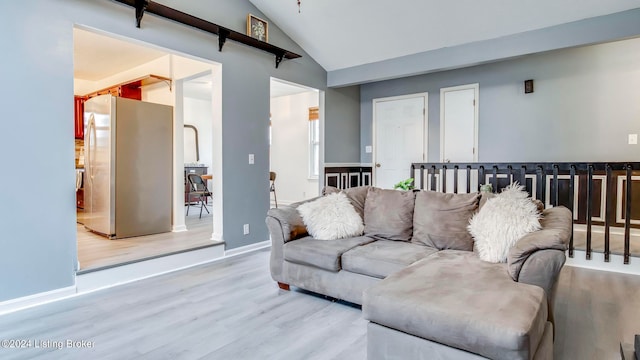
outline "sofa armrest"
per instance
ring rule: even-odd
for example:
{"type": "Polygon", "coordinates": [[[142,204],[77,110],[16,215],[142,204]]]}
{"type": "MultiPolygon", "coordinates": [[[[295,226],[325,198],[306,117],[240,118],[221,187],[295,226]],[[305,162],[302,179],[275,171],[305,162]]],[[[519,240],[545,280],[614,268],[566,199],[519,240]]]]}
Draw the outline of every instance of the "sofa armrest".
{"type": "Polygon", "coordinates": [[[265,221],[269,231],[272,244],[271,246],[270,267],[271,274],[273,279],[278,282],[287,282],[283,277],[284,252],[283,248],[285,243],[291,241],[298,239],[307,235],[307,230],[296,208],[298,204],[293,204],[290,206],[284,206],[269,210],[265,221]]]}
{"type": "Polygon", "coordinates": [[[567,249],[567,245],[571,236],[572,230],[572,214],[566,207],[555,207],[544,210],[541,222],[542,229],[528,234],[521,238],[509,251],[507,258],[508,270],[513,280],[519,281],[520,273],[527,259],[534,253],[541,250],[559,250],[563,252],[567,249]]]}
{"type": "Polygon", "coordinates": [[[566,260],[565,252],[561,250],[545,249],[547,250],[539,250],[530,255],[524,263],[519,274],[518,282],[539,286],[544,290],[547,298],[548,312],[548,320],[555,324],[554,319],[554,310],[555,296],[558,285],[558,279],[562,268],[566,260]]]}
{"type": "Polygon", "coordinates": [[[283,244],[290,241],[295,240],[308,235],[308,233],[305,225],[295,206],[282,206],[279,208],[274,208],[269,210],[267,214],[267,225],[273,242],[274,241],[279,241],[283,244]]]}

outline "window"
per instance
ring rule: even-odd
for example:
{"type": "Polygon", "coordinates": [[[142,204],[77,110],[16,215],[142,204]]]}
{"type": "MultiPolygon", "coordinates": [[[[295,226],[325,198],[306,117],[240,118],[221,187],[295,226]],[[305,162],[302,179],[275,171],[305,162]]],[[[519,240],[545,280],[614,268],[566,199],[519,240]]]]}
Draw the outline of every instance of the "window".
{"type": "Polygon", "coordinates": [[[319,126],[319,107],[310,107],[309,110],[309,119],[308,123],[309,129],[309,178],[317,179],[319,175],[319,147],[320,143],[319,126]]]}

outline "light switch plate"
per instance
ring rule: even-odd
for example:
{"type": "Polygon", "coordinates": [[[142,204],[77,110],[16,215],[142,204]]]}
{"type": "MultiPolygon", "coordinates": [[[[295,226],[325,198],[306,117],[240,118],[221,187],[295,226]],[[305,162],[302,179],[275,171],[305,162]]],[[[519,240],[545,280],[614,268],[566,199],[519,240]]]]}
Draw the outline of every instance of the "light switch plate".
{"type": "Polygon", "coordinates": [[[628,137],[628,144],[633,145],[638,144],[638,134],[629,134],[628,137]]]}
{"type": "Polygon", "coordinates": [[[249,162],[249,164],[253,164],[255,163],[255,159],[254,154],[249,154],[248,160],[249,162]]]}
{"type": "Polygon", "coordinates": [[[368,145],[370,146],[365,146],[365,153],[372,153],[372,146],[368,145]]]}

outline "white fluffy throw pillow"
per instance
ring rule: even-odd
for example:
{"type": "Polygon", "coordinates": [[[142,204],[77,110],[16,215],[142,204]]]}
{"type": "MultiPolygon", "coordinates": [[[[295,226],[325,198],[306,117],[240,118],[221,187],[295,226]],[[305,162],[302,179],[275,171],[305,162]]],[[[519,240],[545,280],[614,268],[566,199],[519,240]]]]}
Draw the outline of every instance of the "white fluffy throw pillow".
{"type": "Polygon", "coordinates": [[[320,240],[333,240],[363,235],[364,228],[363,221],[354,208],[345,194],[341,192],[325,196],[311,202],[305,203],[301,205],[297,208],[310,235],[314,238],[320,240]]]}
{"type": "Polygon", "coordinates": [[[471,218],[468,229],[475,241],[475,249],[482,260],[494,263],[505,262],[510,248],[523,236],[529,233],[540,229],[540,216],[536,204],[528,198],[528,194],[521,185],[516,182],[503,189],[502,193],[488,200],[478,213],[471,218]]]}

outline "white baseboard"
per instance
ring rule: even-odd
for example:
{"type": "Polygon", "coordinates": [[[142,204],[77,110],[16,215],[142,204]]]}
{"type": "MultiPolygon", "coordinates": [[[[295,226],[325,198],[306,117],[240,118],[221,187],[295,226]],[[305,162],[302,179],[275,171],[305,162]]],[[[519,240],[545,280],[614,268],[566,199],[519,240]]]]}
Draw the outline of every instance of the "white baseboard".
{"type": "Polygon", "coordinates": [[[604,262],[604,253],[594,252],[591,253],[591,260],[586,260],[586,252],[581,250],[574,250],[574,257],[570,258],[567,251],[567,259],[565,265],[604,271],[636,275],[640,275],[640,258],[634,257],[630,257],[630,263],[625,265],[623,256],[619,255],[610,254],[610,262],[604,262]]]}
{"type": "Polygon", "coordinates": [[[232,249],[227,251],[225,251],[225,257],[230,257],[250,252],[269,247],[271,246],[271,240],[267,240],[262,242],[256,243],[241,247],[232,249]]]}
{"type": "Polygon", "coordinates": [[[178,226],[173,226],[172,228],[172,232],[183,232],[188,231],[186,225],[180,225],[178,226]]]}
{"type": "Polygon", "coordinates": [[[0,315],[17,311],[29,308],[48,303],[62,299],[71,297],[76,295],[76,285],[67,287],[18,298],[2,302],[0,302],[0,315]]]}

